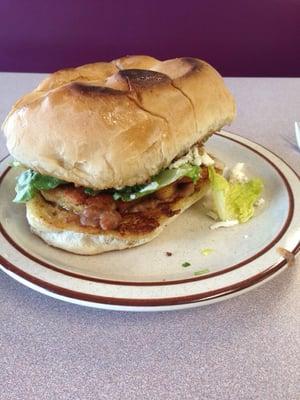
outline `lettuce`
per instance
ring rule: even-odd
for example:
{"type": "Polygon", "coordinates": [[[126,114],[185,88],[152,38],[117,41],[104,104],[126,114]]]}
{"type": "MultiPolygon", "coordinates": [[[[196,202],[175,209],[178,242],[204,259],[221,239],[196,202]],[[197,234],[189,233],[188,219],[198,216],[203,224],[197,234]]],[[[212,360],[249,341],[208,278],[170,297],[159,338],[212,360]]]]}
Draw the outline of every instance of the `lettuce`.
{"type": "Polygon", "coordinates": [[[49,176],[42,175],[30,169],[25,171],[18,177],[17,184],[15,189],[17,193],[13,201],[17,203],[25,203],[31,199],[37,194],[39,190],[47,190],[52,189],[66,182],[57,178],[49,176]]]}
{"type": "Polygon", "coordinates": [[[122,189],[114,192],[113,196],[115,200],[120,199],[124,201],[131,201],[149,194],[153,193],[161,188],[170,184],[183,177],[187,177],[191,178],[195,182],[199,178],[200,174],[200,167],[186,163],[177,168],[171,169],[166,169],[162,171],[157,175],[151,178],[151,182],[146,184],[142,185],[129,186],[122,189]]]}
{"type": "MultiPolygon", "coordinates": [[[[175,169],[165,169],[155,176],[151,178],[150,182],[146,184],[124,187],[123,189],[112,192],[115,200],[121,199],[124,201],[130,201],[150,194],[163,187],[168,185],[185,176],[191,178],[194,182],[200,177],[200,167],[187,163],[175,169]]],[[[42,175],[30,169],[25,171],[19,176],[16,187],[16,196],[13,202],[21,203],[25,203],[31,199],[41,190],[49,190],[67,182],[54,177],[42,175]]],[[[101,192],[90,188],[85,188],[84,191],[87,195],[94,196],[101,192]]]]}
{"type": "Polygon", "coordinates": [[[260,198],[263,188],[263,184],[260,178],[255,178],[243,183],[236,182],[232,183],[228,182],[223,176],[217,173],[213,167],[209,167],[209,178],[211,183],[213,203],[216,211],[221,221],[234,220],[238,220],[241,224],[247,221],[254,215],[254,203],[260,198]]]}

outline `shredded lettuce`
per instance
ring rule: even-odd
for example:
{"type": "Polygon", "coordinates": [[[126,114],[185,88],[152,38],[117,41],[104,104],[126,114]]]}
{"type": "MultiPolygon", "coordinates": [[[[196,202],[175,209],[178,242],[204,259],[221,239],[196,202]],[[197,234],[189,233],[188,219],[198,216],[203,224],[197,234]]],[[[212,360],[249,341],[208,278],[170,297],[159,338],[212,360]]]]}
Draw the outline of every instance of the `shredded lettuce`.
{"type": "Polygon", "coordinates": [[[197,276],[202,275],[208,273],[209,273],[209,269],[206,268],[206,269],[199,270],[194,272],[194,275],[197,276]]]}
{"type": "Polygon", "coordinates": [[[263,189],[263,183],[260,178],[255,178],[243,183],[237,182],[230,183],[221,175],[217,173],[213,167],[209,167],[209,177],[211,184],[213,201],[215,210],[221,221],[238,220],[241,224],[247,221],[254,215],[254,204],[259,198],[263,189]]]}
{"type": "Polygon", "coordinates": [[[191,178],[195,182],[199,178],[200,174],[200,168],[201,167],[187,163],[176,168],[172,169],[166,169],[161,172],[156,176],[152,177],[151,182],[146,184],[142,185],[129,186],[122,189],[114,192],[113,196],[115,200],[120,199],[124,201],[130,201],[144,196],[152,193],[163,187],[168,185],[185,176],[191,178]]]}
{"type": "Polygon", "coordinates": [[[47,190],[52,189],[66,182],[57,178],[40,174],[34,171],[29,169],[21,173],[22,174],[18,177],[17,184],[15,189],[16,191],[16,195],[13,201],[17,203],[25,203],[31,199],[37,194],[39,190],[47,190]]]}
{"type": "Polygon", "coordinates": [[[97,196],[95,195],[99,194],[100,191],[99,190],[95,190],[91,188],[84,188],[84,193],[85,193],[90,196],[97,196]]]}

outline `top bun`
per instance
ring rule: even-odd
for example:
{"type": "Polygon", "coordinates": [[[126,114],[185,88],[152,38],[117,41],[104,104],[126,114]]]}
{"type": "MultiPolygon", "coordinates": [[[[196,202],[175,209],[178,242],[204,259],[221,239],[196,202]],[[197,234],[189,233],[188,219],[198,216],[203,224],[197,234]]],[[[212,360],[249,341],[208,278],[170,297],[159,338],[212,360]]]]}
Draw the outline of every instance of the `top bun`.
{"type": "Polygon", "coordinates": [[[101,62],[58,71],[47,78],[33,91],[17,101],[3,124],[3,129],[7,139],[7,146],[11,154],[24,165],[42,174],[49,175],[80,185],[97,189],[116,188],[145,182],[150,177],[169,165],[174,158],[188,150],[195,142],[205,140],[208,136],[233,120],[235,113],[235,103],[223,80],[216,70],[205,62],[194,58],[179,58],[163,61],[147,56],[127,56],[109,63],[101,62]]]}

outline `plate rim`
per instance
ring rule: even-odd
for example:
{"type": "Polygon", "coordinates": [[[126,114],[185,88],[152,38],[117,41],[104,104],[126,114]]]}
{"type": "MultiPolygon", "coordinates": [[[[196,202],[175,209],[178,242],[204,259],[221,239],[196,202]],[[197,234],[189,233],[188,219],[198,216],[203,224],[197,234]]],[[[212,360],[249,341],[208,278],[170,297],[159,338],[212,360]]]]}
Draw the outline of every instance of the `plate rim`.
{"type": "MultiPolygon", "coordinates": [[[[213,295],[207,296],[210,292],[205,292],[198,294],[186,296],[151,299],[146,298],[144,299],[125,299],[114,297],[102,296],[94,295],[60,287],[32,276],[20,269],[10,262],[4,259],[6,263],[7,271],[2,267],[2,257],[0,254],[0,268],[5,272],[9,271],[16,275],[17,282],[23,283],[18,277],[23,279],[30,284],[25,285],[31,288],[36,287],[35,290],[41,293],[41,289],[46,290],[51,297],[57,298],[56,295],[71,299],[77,304],[84,302],[94,305],[119,306],[123,308],[162,308],[175,306],[187,305],[197,303],[201,303],[205,304],[206,300],[210,301],[234,295],[256,286],[271,278],[287,266],[287,262],[285,259],[274,264],[255,276],[226,287],[215,290],[213,295]]],[[[294,255],[300,250],[300,242],[293,251],[294,255]]]]}
{"type": "MultiPolygon", "coordinates": [[[[54,285],[48,282],[33,276],[22,270],[0,255],[0,264],[2,264],[5,273],[5,269],[14,273],[34,285],[38,282],[37,286],[51,293],[82,301],[90,302],[90,304],[97,303],[99,308],[101,304],[133,308],[158,307],[194,304],[194,303],[203,302],[216,298],[225,297],[231,294],[236,293],[255,286],[272,276],[287,264],[286,260],[278,261],[257,274],[234,284],[207,292],[190,295],[180,296],[175,297],[136,299],[101,296],[96,296],[92,294],[80,292],[54,285]]],[[[279,156],[265,147],[242,136],[226,131],[221,131],[226,134],[218,134],[225,138],[236,142],[247,147],[251,151],[253,151],[268,161],[281,177],[290,196],[288,189],[290,186],[287,179],[274,163],[265,156],[251,146],[227,136],[226,133],[233,135],[236,139],[240,138],[258,146],[271,154],[285,164],[289,169],[300,180],[299,176],[289,164],[279,156]]],[[[202,279],[208,279],[216,275],[216,273],[212,273],[207,275],[183,280],[187,283],[202,279]]],[[[274,238],[271,246],[267,245],[268,249],[263,254],[272,248],[276,243],[284,234],[289,229],[288,225],[278,240],[274,242],[274,238]]],[[[300,239],[292,251],[296,255],[300,249],[300,239]]],[[[104,279],[104,284],[122,284],[120,280],[112,283],[104,279]]],[[[127,286],[143,286],[140,281],[127,286]]],[[[184,283],[180,281],[171,281],[171,284],[179,284],[184,283]]],[[[230,271],[225,269],[220,272],[222,275],[230,271]]],[[[158,284],[167,286],[169,281],[158,284]]],[[[288,217],[280,231],[281,233],[286,224],[288,217]]],[[[293,211],[289,221],[293,220],[293,211]]],[[[6,156],[0,162],[1,163],[9,156],[6,156]]],[[[253,258],[257,258],[257,254],[263,255],[258,252],[253,258]]],[[[250,263],[248,259],[243,265],[250,263]]],[[[41,266],[40,259],[36,261],[41,266]]],[[[292,199],[294,198],[292,190],[291,192],[292,199]]],[[[158,286],[156,281],[153,286],[158,286]]],[[[81,275],[75,277],[81,279],[81,275]]],[[[62,273],[61,269],[57,272],[62,273]]]]}
{"type": "MultiPolygon", "coordinates": [[[[293,217],[295,201],[291,187],[287,179],[279,168],[272,161],[259,151],[244,143],[234,138],[229,137],[217,131],[216,135],[225,138],[245,147],[258,155],[266,161],[277,173],[284,184],[288,194],[289,202],[289,209],[288,214],[280,230],[276,235],[269,243],[254,254],[247,258],[235,264],[218,271],[213,272],[198,276],[182,279],[167,281],[129,281],[115,280],[90,276],[66,270],[62,268],[37,257],[37,256],[31,254],[14,240],[8,233],[2,225],[0,220],[0,232],[13,247],[27,258],[55,272],[71,277],[93,282],[113,285],[130,286],[160,286],[173,285],[193,282],[208,279],[225,274],[229,272],[237,269],[253,261],[257,258],[268,252],[282,237],[288,229],[293,217]]],[[[0,177],[0,185],[8,172],[9,172],[11,168],[9,165],[3,172],[0,177]]],[[[1,164],[9,155],[0,161],[1,164]]],[[[294,170],[293,172],[298,176],[294,170]]],[[[232,135],[239,136],[234,134],[232,135]]]]}

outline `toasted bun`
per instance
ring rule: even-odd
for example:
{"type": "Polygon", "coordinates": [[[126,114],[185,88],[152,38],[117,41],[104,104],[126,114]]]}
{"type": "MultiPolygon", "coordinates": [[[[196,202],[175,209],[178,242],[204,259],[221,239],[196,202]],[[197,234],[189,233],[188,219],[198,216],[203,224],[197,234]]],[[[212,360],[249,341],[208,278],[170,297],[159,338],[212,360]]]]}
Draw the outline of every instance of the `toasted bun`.
{"type": "Polygon", "coordinates": [[[201,189],[201,190],[186,198],[178,200],[174,206],[176,209],[180,209],[180,213],[171,217],[161,217],[159,227],[149,233],[133,235],[134,234],[121,234],[117,231],[103,232],[93,232],[96,228],[86,227],[70,222],[64,222],[67,211],[63,210],[58,212],[51,203],[49,203],[40,196],[35,197],[26,204],[26,216],[33,232],[39,236],[50,245],[78,254],[87,255],[99,254],[105,252],[115,250],[120,250],[141,245],[150,241],[160,234],[164,228],[166,226],[193,204],[204,196],[208,189],[209,185],[207,182],[201,189]],[[55,212],[55,217],[52,216],[55,212]]]}
{"type": "Polygon", "coordinates": [[[192,58],[179,58],[162,62],[154,58],[145,56],[129,56],[107,63],[96,63],[59,71],[49,76],[32,92],[20,99],[14,106],[3,125],[9,151],[21,163],[43,174],[50,175],[80,185],[97,189],[104,189],[142,183],[163,168],[167,167],[174,158],[185,151],[196,142],[205,140],[209,135],[232,121],[235,114],[235,103],[218,72],[204,61],[192,58]]]}

